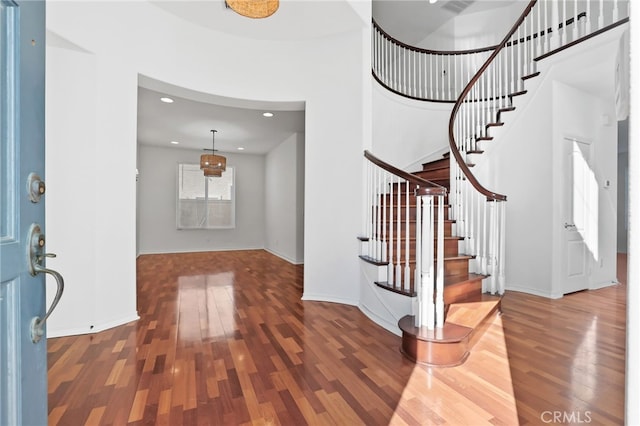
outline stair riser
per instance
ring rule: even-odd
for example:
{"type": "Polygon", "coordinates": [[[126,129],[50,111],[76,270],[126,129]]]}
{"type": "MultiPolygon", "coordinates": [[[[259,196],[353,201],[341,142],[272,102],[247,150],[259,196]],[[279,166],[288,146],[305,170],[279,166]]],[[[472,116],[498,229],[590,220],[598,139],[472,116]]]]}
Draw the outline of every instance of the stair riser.
{"type": "MultiPolygon", "coordinates": [[[[393,228],[393,233],[396,237],[398,235],[398,231],[397,222],[392,222],[392,224],[387,223],[385,227],[386,229],[386,237],[389,238],[391,234],[391,228],[393,228]]],[[[444,236],[447,237],[452,236],[452,222],[444,222],[444,236]]],[[[415,237],[416,233],[416,221],[409,221],[409,237],[415,237]]],[[[407,235],[406,222],[402,221],[400,223],[400,237],[403,238],[407,235]]],[[[377,228],[374,232],[374,237],[377,237],[377,228]]],[[[436,236],[437,234],[436,223],[434,223],[434,229],[436,229],[436,236]]],[[[385,228],[381,228],[381,232],[382,230],[385,228]]]]}
{"type": "Polygon", "coordinates": [[[427,163],[422,164],[422,170],[425,171],[436,169],[445,168],[449,168],[450,166],[450,159],[448,158],[444,158],[437,160],[427,163]]]}
{"type": "MultiPolygon", "coordinates": [[[[398,195],[396,191],[392,193],[388,193],[379,196],[379,201],[381,205],[386,198],[386,206],[391,204],[390,200],[393,199],[393,205],[398,205],[398,195]]],[[[411,191],[408,196],[409,204],[415,206],[416,204],[416,196],[411,191]]],[[[402,205],[406,203],[407,195],[405,191],[400,191],[400,204],[402,205]]],[[[445,201],[445,205],[448,204],[448,195],[444,197],[445,201]]],[[[434,198],[436,205],[438,201],[438,197],[434,198]]]]}
{"type": "MultiPolygon", "coordinates": [[[[399,182],[401,183],[396,183],[389,185],[389,193],[397,194],[399,190],[401,194],[405,194],[407,191],[407,185],[409,185],[409,194],[413,194],[414,192],[419,186],[413,183],[403,182],[399,182]]],[[[443,186],[449,190],[449,185],[448,187],[449,180],[449,176],[442,178],[427,179],[438,185],[443,186]]]]}
{"type": "MultiPolygon", "coordinates": [[[[445,260],[444,277],[466,274],[468,270],[468,259],[458,259],[454,260],[445,260]]],[[[412,286],[414,285],[415,267],[415,259],[409,259],[410,277],[410,282],[412,286]]],[[[402,274],[404,274],[405,260],[406,259],[402,258],[401,267],[402,265],[402,274]]],[[[395,280],[395,264],[393,263],[389,265],[390,268],[394,268],[394,274],[392,275],[395,280]]],[[[395,261],[395,254],[394,256],[394,263],[395,261]]]]}
{"type": "Polygon", "coordinates": [[[446,169],[439,169],[423,171],[412,173],[421,178],[429,181],[450,179],[450,171],[447,167],[446,169]]]}
{"type": "MultiPolygon", "coordinates": [[[[444,240],[444,257],[457,257],[459,253],[458,251],[459,241],[457,240],[444,240]]],[[[406,252],[406,246],[405,241],[401,239],[400,242],[400,256],[403,260],[406,252]]],[[[415,259],[415,245],[412,241],[409,246],[409,253],[410,259],[415,259]]],[[[398,240],[394,238],[394,242],[392,247],[394,256],[394,258],[398,255],[397,244],[398,240]]],[[[437,249],[434,242],[434,247],[435,255],[437,255],[437,249]]],[[[388,252],[386,253],[391,253],[391,247],[388,247],[388,252]]]]}
{"type": "MultiPolygon", "coordinates": [[[[382,207],[379,212],[376,208],[372,212],[373,215],[380,215],[382,220],[386,219],[387,222],[392,222],[396,223],[400,218],[400,222],[404,222],[407,218],[407,209],[408,211],[408,217],[410,221],[416,221],[416,208],[410,206],[408,209],[404,206],[399,207],[395,206],[391,209],[388,205],[386,208],[382,207]],[[385,215],[385,209],[387,214],[385,215]]],[[[448,218],[448,212],[449,206],[444,206],[445,210],[445,219],[448,218]]],[[[434,211],[434,214],[437,219],[438,216],[437,207],[434,211]]]]}

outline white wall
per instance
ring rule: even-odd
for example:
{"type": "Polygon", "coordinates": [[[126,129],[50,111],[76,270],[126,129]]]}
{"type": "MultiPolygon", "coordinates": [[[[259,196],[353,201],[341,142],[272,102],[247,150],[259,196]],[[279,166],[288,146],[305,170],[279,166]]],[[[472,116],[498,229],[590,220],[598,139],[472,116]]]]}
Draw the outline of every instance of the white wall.
{"type": "Polygon", "coordinates": [[[140,145],[138,153],[140,161],[138,189],[139,203],[139,239],[140,254],[209,251],[245,249],[260,249],[264,247],[265,224],[265,189],[264,185],[265,167],[264,155],[224,153],[228,166],[234,167],[235,179],[236,215],[236,227],[231,229],[189,230],[177,230],[176,223],[177,163],[198,163],[201,152],[177,148],[140,145]]]}
{"type": "MultiPolygon", "coordinates": [[[[136,136],[136,78],[103,61],[100,57],[84,52],[67,43],[66,47],[47,47],[46,80],[46,121],[47,245],[49,250],[58,254],[58,258],[50,260],[50,266],[60,271],[65,278],[65,292],[60,304],[48,323],[48,335],[52,337],[100,330],[136,319],[135,290],[135,188],[135,144],[130,143],[136,136]],[[122,92],[119,96],[113,93],[111,86],[119,87],[122,92]]],[[[50,282],[48,288],[56,288],[50,282]]]]}
{"type": "Polygon", "coordinates": [[[303,231],[304,221],[304,134],[295,134],[273,149],[266,155],[264,184],[266,196],[264,216],[265,224],[265,249],[293,263],[300,264],[304,262],[304,235],[303,231]]]}
{"type": "MultiPolygon", "coordinates": [[[[477,164],[472,170],[482,185],[493,191],[507,195],[506,212],[506,268],[505,272],[507,289],[547,296],[551,295],[551,228],[553,209],[551,202],[551,132],[552,123],[550,111],[551,95],[551,86],[544,80],[536,91],[527,101],[516,104],[517,112],[505,115],[506,127],[498,131],[491,129],[494,140],[482,143],[481,148],[486,152],[473,161],[477,164]]],[[[524,101],[518,97],[516,101],[524,101]]]]}
{"type": "MultiPolygon", "coordinates": [[[[553,241],[558,241],[553,246],[554,259],[561,261],[564,257],[560,241],[565,238],[564,221],[560,208],[564,204],[566,175],[564,171],[567,167],[563,146],[567,136],[591,143],[592,149],[591,167],[598,189],[597,194],[598,202],[597,208],[598,222],[597,248],[591,246],[588,257],[589,277],[589,288],[598,288],[616,282],[617,222],[617,131],[615,119],[615,107],[612,99],[603,99],[572,87],[565,83],[555,81],[553,87],[552,114],[554,118],[552,142],[554,162],[553,190],[554,194],[552,202],[556,209],[552,220],[553,241]],[[606,125],[602,120],[609,120],[606,125]]],[[[563,274],[556,268],[552,286],[552,294],[558,295],[563,293],[563,274]]]]}
{"type": "Polygon", "coordinates": [[[390,92],[374,81],[372,92],[373,92],[372,153],[379,158],[397,167],[410,171],[417,171],[421,169],[421,163],[439,158],[449,150],[448,137],[448,123],[453,104],[447,103],[424,102],[405,98],[390,92]]]}
{"type": "Polygon", "coordinates": [[[447,22],[416,45],[423,48],[437,50],[461,50],[488,47],[499,43],[510,29],[515,21],[521,14],[529,2],[519,1],[506,6],[480,12],[459,15],[447,22]]]}
{"type": "MultiPolygon", "coordinates": [[[[270,41],[237,37],[199,27],[169,14],[147,2],[47,2],[47,30],[89,52],[96,70],[90,75],[79,73],[79,86],[66,85],[61,74],[72,73],[79,61],[54,60],[59,69],[48,80],[47,110],[52,114],[49,121],[64,122],[56,133],[49,132],[47,143],[51,155],[47,160],[47,169],[60,180],[78,183],[85,191],[47,209],[49,230],[65,237],[81,229],[91,230],[79,245],[62,243],[57,253],[68,262],[65,270],[88,270],[82,277],[82,285],[90,287],[89,295],[75,297],[69,292],[59,314],[82,324],[89,321],[79,316],[79,306],[91,306],[104,323],[112,324],[135,317],[136,197],[136,96],[138,74],[192,90],[234,98],[274,101],[306,101],[304,254],[305,258],[304,298],[358,304],[359,273],[356,236],[362,227],[360,195],[361,183],[355,170],[362,170],[364,78],[369,78],[362,56],[370,48],[363,45],[370,37],[359,17],[353,11],[354,30],[337,35],[301,40],[270,41]],[[102,161],[96,161],[81,174],[68,163],[89,142],[102,161]],[[70,142],[68,135],[77,120],[63,121],[67,111],[80,111],[79,118],[92,117],[82,123],[84,136],[70,142]],[[80,92],[83,79],[93,78],[93,92],[80,92]],[[83,208],[95,213],[90,216],[73,214],[83,208]],[[335,220],[335,205],[341,205],[340,221],[335,220]],[[341,153],[341,162],[333,162],[336,151],[341,153]],[[327,188],[331,188],[331,202],[327,202],[327,188]],[[90,267],[85,264],[87,256],[94,260],[90,267]],[[326,164],[334,165],[328,174],[326,164]]],[[[50,49],[52,56],[60,53],[50,49]]]]}
{"type": "Polygon", "coordinates": [[[491,130],[496,139],[484,144],[485,154],[479,157],[474,172],[485,187],[507,195],[506,273],[507,289],[527,292],[548,297],[561,297],[563,293],[560,268],[562,240],[564,230],[562,211],[562,183],[564,179],[562,156],[562,143],[565,135],[594,141],[594,170],[599,188],[599,260],[592,260],[589,287],[595,288],[615,282],[617,161],[617,132],[613,107],[613,86],[615,55],[619,35],[611,34],[608,39],[604,36],[562,54],[555,55],[541,64],[542,76],[527,82],[528,95],[515,99],[517,111],[506,115],[506,126],[500,130],[491,130]],[[572,84],[579,84],[590,89],[611,87],[610,91],[605,90],[598,96],[568,86],[572,84]],[[611,125],[602,125],[604,115],[611,117],[611,125]],[[598,63],[606,72],[602,75],[593,63],[598,63]],[[603,189],[607,180],[611,183],[608,189],[603,189]]]}

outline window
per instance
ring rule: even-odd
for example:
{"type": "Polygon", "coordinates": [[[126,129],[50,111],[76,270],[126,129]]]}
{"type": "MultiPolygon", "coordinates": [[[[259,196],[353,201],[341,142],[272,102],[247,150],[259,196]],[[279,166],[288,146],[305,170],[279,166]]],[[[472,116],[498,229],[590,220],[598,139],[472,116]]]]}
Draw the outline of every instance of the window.
{"type": "Polygon", "coordinates": [[[205,177],[198,164],[190,164],[180,163],[178,167],[177,225],[177,229],[208,229],[235,228],[235,196],[234,173],[233,167],[227,167],[220,177],[205,177]]]}

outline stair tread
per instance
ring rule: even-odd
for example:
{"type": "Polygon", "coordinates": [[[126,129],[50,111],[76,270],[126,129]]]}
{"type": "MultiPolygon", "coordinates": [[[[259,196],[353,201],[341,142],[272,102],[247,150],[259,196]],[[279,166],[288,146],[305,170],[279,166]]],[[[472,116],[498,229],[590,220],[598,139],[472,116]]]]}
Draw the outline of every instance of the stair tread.
{"type": "Polygon", "coordinates": [[[480,294],[474,299],[449,305],[446,322],[452,324],[476,329],[483,321],[487,317],[497,310],[500,305],[501,297],[487,294],[480,294]]]}

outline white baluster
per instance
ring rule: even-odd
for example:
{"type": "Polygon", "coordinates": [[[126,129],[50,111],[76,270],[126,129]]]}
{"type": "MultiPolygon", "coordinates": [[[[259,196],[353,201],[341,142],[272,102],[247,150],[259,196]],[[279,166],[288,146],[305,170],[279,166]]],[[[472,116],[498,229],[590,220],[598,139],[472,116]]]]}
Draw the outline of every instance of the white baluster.
{"type": "MultiPolygon", "coordinates": [[[[416,224],[415,237],[416,241],[415,268],[413,281],[414,283],[414,291],[416,292],[417,300],[420,301],[420,294],[419,290],[421,286],[422,262],[422,247],[423,243],[422,238],[422,197],[416,197],[416,224]]],[[[417,313],[416,314],[416,322],[421,323],[417,313]]]]}
{"type": "Polygon", "coordinates": [[[387,80],[388,78],[387,84],[389,87],[393,87],[392,83],[393,81],[393,70],[392,65],[393,67],[392,54],[393,56],[392,49],[392,45],[389,40],[386,40],[386,49],[387,51],[385,59],[386,61],[386,70],[387,80]]]}
{"type": "Polygon", "coordinates": [[[566,7],[567,9],[567,1],[569,0],[562,0],[562,11],[561,22],[562,28],[560,32],[560,46],[564,46],[568,41],[568,37],[566,25],[567,15],[566,7]]]}
{"type": "Polygon", "coordinates": [[[586,0],[586,17],[585,30],[585,34],[583,35],[587,35],[591,33],[591,21],[592,17],[591,10],[591,2],[590,0],[586,0]]]}
{"type": "Polygon", "coordinates": [[[424,89],[423,84],[423,61],[424,55],[419,53],[418,58],[418,86],[419,88],[418,93],[418,97],[424,99],[425,97],[424,89]]]}
{"type": "Polygon", "coordinates": [[[604,0],[600,0],[599,5],[598,27],[598,29],[602,29],[604,26],[604,0]]]}
{"type": "Polygon", "coordinates": [[[537,30],[536,30],[538,46],[538,55],[541,55],[543,52],[542,23],[542,4],[540,0],[534,7],[537,14],[537,30]]]}
{"type": "Polygon", "coordinates": [[[516,31],[512,40],[511,50],[510,55],[511,53],[511,66],[510,81],[512,89],[510,93],[515,93],[517,90],[517,83],[518,65],[517,60],[518,56],[517,54],[519,47],[517,43],[517,31],[516,31]]]}
{"type": "Polygon", "coordinates": [[[526,57],[525,68],[525,75],[529,75],[531,72],[531,63],[533,55],[532,49],[533,47],[533,39],[526,40],[529,35],[533,36],[532,35],[532,24],[531,13],[525,19],[523,23],[525,35],[524,34],[525,40],[526,52],[525,59],[526,57]],[[527,25],[530,28],[527,31],[527,25]]]}
{"type": "Polygon", "coordinates": [[[366,195],[365,199],[366,211],[365,236],[367,237],[366,248],[367,246],[366,253],[361,253],[365,256],[371,257],[371,245],[373,237],[372,232],[372,223],[373,219],[372,214],[372,210],[373,206],[372,201],[371,188],[372,184],[371,179],[371,175],[372,163],[366,160],[366,195]]]}
{"type": "Polygon", "coordinates": [[[506,283],[505,280],[506,244],[506,202],[499,202],[500,222],[499,226],[500,230],[499,241],[499,261],[498,284],[498,291],[500,295],[504,295],[506,283]]]}
{"type": "Polygon", "coordinates": [[[452,55],[447,55],[447,73],[448,77],[447,82],[447,91],[448,95],[445,99],[451,100],[453,98],[452,95],[452,82],[451,77],[452,73],[451,58],[452,55]]]}
{"type": "Polygon", "coordinates": [[[498,102],[498,110],[504,106],[504,100],[503,96],[504,92],[504,82],[503,80],[504,76],[505,52],[503,49],[496,59],[497,59],[498,79],[498,86],[496,90],[497,92],[496,94],[498,102]]]}
{"type": "Polygon", "coordinates": [[[410,287],[410,228],[409,218],[410,216],[410,184],[407,180],[406,185],[406,191],[405,196],[406,200],[405,209],[405,259],[404,282],[404,290],[408,291],[410,287]]]}
{"type": "Polygon", "coordinates": [[[551,1],[551,31],[549,39],[549,50],[554,50],[560,46],[560,40],[559,29],[560,19],[558,9],[559,4],[557,2],[551,1]]]}
{"type": "Polygon", "coordinates": [[[401,205],[402,207],[401,198],[401,191],[399,184],[397,190],[397,206],[398,206],[396,214],[396,231],[397,235],[396,246],[396,261],[394,275],[393,288],[401,288],[402,284],[401,263],[401,205]]]}
{"type": "Polygon", "coordinates": [[[617,22],[619,19],[618,0],[613,0],[613,4],[612,23],[613,23],[617,22]]]}
{"type": "Polygon", "coordinates": [[[440,328],[444,326],[444,219],[444,196],[438,196],[437,232],[437,238],[436,281],[436,303],[435,307],[436,321],[436,326],[440,328]]]}
{"type": "Polygon", "coordinates": [[[490,290],[491,294],[495,294],[497,289],[497,268],[496,268],[498,233],[497,216],[496,207],[497,201],[490,202],[490,223],[489,236],[490,240],[489,263],[489,269],[491,277],[490,284],[491,282],[491,288],[490,290]]]}
{"type": "MultiPolygon", "coordinates": [[[[394,251],[394,228],[393,224],[394,212],[394,200],[393,193],[390,193],[389,198],[389,220],[384,223],[389,227],[389,259],[387,269],[387,283],[392,286],[393,283],[393,273],[394,251]]],[[[391,183],[390,187],[394,189],[394,178],[391,174],[391,183]]],[[[397,181],[398,186],[401,180],[398,176],[397,181]]],[[[396,238],[400,237],[397,234],[395,237],[396,238]]]]}
{"type": "Polygon", "coordinates": [[[482,270],[482,274],[486,275],[488,274],[487,263],[487,244],[488,236],[487,231],[488,217],[488,213],[487,206],[488,202],[482,202],[483,210],[483,227],[481,249],[481,259],[480,261],[482,270]]]}
{"type": "Polygon", "coordinates": [[[374,257],[375,261],[380,260],[380,246],[379,237],[380,235],[379,230],[380,222],[379,218],[380,208],[378,179],[379,177],[379,169],[376,167],[374,177],[374,186],[376,195],[374,214],[374,226],[375,238],[374,257]]]}
{"type": "Polygon", "coordinates": [[[434,99],[433,94],[433,54],[429,54],[429,97],[430,99],[434,99]]]}
{"type": "Polygon", "coordinates": [[[434,246],[433,242],[434,234],[434,220],[433,216],[434,210],[433,197],[427,195],[424,200],[422,231],[422,245],[423,249],[421,286],[422,288],[422,296],[420,301],[422,305],[422,321],[420,326],[426,326],[428,330],[433,330],[435,325],[434,287],[434,246]]]}
{"type": "MultiPolygon", "coordinates": [[[[388,248],[387,233],[387,196],[385,195],[382,200],[382,232],[381,236],[382,244],[382,262],[388,262],[387,253],[388,248]]],[[[383,172],[383,184],[384,192],[388,191],[389,185],[388,187],[387,177],[390,175],[386,172],[383,172]]]]}
{"type": "Polygon", "coordinates": [[[549,29],[549,23],[548,12],[549,14],[548,6],[549,2],[546,0],[542,0],[543,2],[541,8],[543,5],[543,16],[544,14],[543,23],[544,26],[543,31],[544,33],[542,41],[543,49],[542,47],[541,54],[546,53],[549,49],[549,42],[550,38],[549,29]]]}
{"type": "Polygon", "coordinates": [[[578,16],[578,0],[574,0],[574,12],[573,33],[573,40],[577,40],[579,37],[578,29],[579,25],[578,16]]]}

